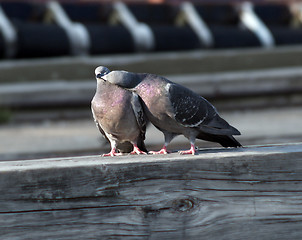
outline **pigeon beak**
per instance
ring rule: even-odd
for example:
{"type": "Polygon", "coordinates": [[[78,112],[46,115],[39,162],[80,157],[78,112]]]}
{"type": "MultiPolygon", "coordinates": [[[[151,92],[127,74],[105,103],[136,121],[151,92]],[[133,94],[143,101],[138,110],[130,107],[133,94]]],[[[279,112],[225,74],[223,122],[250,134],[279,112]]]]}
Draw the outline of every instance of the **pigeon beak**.
{"type": "Polygon", "coordinates": [[[103,74],[99,73],[96,75],[96,78],[100,78],[98,79],[102,78],[103,74]]]}

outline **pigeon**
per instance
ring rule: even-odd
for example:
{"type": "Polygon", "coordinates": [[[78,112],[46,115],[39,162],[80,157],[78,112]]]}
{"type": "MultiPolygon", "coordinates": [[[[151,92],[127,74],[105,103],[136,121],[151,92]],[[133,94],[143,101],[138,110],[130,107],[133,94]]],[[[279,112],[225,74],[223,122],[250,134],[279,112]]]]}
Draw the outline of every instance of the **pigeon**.
{"type": "Polygon", "coordinates": [[[111,72],[107,67],[100,66],[95,69],[95,74],[97,81],[97,87],[96,92],[91,102],[91,109],[94,120],[99,130],[102,134],[111,144],[111,151],[101,156],[119,156],[126,150],[130,142],[133,146],[133,150],[130,154],[146,154],[147,151],[144,143],[147,120],[144,113],[139,96],[134,92],[129,91],[116,85],[110,83],[103,78],[111,72]],[[122,147],[120,149],[116,147],[122,147]]]}
{"type": "Polygon", "coordinates": [[[222,118],[219,115],[217,110],[211,103],[201,96],[187,88],[179,84],[173,82],[161,76],[147,73],[136,73],[124,71],[112,71],[103,78],[109,82],[136,93],[142,99],[144,111],[150,122],[164,134],[165,141],[164,145],[160,151],[150,153],[157,154],[168,154],[167,147],[174,137],[180,135],[184,135],[190,142],[191,146],[189,150],[178,152],[181,154],[196,154],[195,142],[196,138],[221,144],[224,147],[243,147],[232,135],[242,135],[239,131],[222,118]]]}

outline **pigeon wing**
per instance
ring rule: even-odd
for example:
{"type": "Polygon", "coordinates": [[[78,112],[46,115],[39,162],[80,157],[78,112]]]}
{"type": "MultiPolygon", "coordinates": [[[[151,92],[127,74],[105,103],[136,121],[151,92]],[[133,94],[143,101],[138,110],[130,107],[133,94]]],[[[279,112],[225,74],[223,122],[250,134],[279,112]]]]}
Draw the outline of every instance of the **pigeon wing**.
{"type": "Polygon", "coordinates": [[[146,129],[147,120],[143,110],[142,103],[142,101],[138,95],[134,92],[132,92],[132,96],[131,101],[132,108],[135,115],[138,126],[141,132],[145,135],[146,129]]]}
{"type": "Polygon", "coordinates": [[[170,84],[169,89],[169,97],[171,104],[173,108],[175,120],[181,124],[186,127],[196,127],[205,132],[210,134],[219,135],[240,135],[240,132],[235,128],[229,125],[224,119],[220,117],[215,107],[202,97],[188,89],[176,84],[170,84]]]}
{"type": "Polygon", "coordinates": [[[186,127],[197,127],[205,120],[208,115],[208,105],[206,100],[200,96],[196,94],[190,90],[179,85],[171,83],[168,83],[168,96],[171,103],[175,120],[179,123],[186,127]]]}
{"type": "Polygon", "coordinates": [[[144,143],[146,131],[146,128],[148,121],[145,114],[144,113],[142,105],[142,101],[140,97],[134,92],[132,92],[132,96],[131,101],[132,108],[135,115],[138,126],[140,130],[140,135],[137,142],[139,148],[144,151],[147,152],[147,151],[146,147],[144,143]]]}

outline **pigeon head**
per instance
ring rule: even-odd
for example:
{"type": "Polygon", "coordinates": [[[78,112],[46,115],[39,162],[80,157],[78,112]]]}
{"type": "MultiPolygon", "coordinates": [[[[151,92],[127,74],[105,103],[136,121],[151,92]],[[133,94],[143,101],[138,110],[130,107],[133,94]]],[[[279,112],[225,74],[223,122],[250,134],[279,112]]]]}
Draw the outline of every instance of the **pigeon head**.
{"type": "Polygon", "coordinates": [[[141,80],[138,74],[125,71],[112,71],[101,78],[111,83],[119,86],[125,88],[133,88],[137,86],[141,81],[141,80]]]}
{"type": "Polygon", "coordinates": [[[110,71],[107,67],[101,66],[100,66],[96,68],[95,71],[95,75],[97,79],[103,79],[103,77],[109,73],[110,73],[110,71]]]}

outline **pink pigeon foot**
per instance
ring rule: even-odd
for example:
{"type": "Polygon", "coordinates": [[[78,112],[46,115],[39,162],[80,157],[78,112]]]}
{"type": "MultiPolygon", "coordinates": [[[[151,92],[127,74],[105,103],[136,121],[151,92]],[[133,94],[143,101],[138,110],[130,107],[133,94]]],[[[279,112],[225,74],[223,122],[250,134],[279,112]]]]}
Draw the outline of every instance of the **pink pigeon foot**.
{"type": "Polygon", "coordinates": [[[155,154],[167,154],[171,152],[167,151],[167,150],[165,146],[159,151],[151,151],[148,153],[155,154]]]}
{"type": "Polygon", "coordinates": [[[131,155],[136,154],[140,155],[141,154],[147,154],[147,153],[141,150],[135,145],[134,146],[133,151],[130,153],[131,155]]]}
{"type": "Polygon", "coordinates": [[[103,156],[101,157],[111,156],[112,157],[116,156],[120,156],[123,154],[121,153],[116,152],[116,149],[114,148],[112,149],[111,150],[109,153],[101,155],[103,156]]]}
{"type": "Polygon", "coordinates": [[[179,154],[183,155],[188,154],[190,154],[195,155],[196,151],[195,146],[191,144],[191,148],[188,150],[183,151],[179,151],[179,154]]]}

